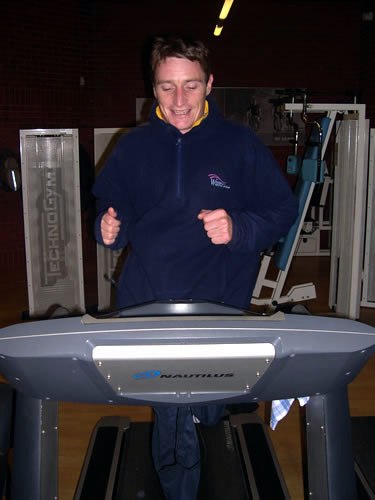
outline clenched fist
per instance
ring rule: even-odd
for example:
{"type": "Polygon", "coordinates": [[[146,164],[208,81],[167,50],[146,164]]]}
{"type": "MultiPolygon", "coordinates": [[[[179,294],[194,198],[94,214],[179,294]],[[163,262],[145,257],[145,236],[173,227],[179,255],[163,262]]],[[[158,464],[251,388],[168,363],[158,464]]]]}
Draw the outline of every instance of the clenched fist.
{"type": "Polygon", "coordinates": [[[203,224],[208,236],[213,244],[226,244],[230,242],[232,238],[232,220],[228,213],[224,209],[208,210],[202,209],[198,215],[198,219],[202,220],[203,224]]]}
{"type": "Polygon", "coordinates": [[[117,218],[117,213],[111,206],[103,216],[101,220],[101,234],[105,245],[109,245],[113,244],[116,239],[120,229],[121,222],[117,218]]]}

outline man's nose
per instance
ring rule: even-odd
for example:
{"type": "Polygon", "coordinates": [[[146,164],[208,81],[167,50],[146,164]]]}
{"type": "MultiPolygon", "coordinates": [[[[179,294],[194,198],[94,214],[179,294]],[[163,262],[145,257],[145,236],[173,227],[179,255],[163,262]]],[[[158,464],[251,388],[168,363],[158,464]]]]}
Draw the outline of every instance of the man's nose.
{"type": "Polygon", "coordinates": [[[177,106],[181,106],[184,104],[185,100],[185,92],[183,88],[181,87],[182,88],[177,87],[175,94],[175,103],[177,106]]]}

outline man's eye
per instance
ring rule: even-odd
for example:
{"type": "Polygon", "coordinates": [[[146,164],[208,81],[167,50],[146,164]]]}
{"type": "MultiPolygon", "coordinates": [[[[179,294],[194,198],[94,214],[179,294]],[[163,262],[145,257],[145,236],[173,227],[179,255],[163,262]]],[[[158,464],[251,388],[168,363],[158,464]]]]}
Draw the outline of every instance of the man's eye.
{"type": "Polygon", "coordinates": [[[197,88],[197,86],[195,85],[193,86],[188,86],[187,89],[190,90],[196,90],[197,88]]]}
{"type": "Polygon", "coordinates": [[[172,90],[172,87],[162,87],[162,91],[167,92],[172,90]]]}

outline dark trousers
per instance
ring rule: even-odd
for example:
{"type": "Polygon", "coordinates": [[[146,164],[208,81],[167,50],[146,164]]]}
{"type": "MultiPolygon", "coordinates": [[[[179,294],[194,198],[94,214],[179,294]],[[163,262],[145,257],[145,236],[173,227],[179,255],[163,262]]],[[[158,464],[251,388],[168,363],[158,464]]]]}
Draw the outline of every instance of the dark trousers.
{"type": "Polygon", "coordinates": [[[199,488],[200,472],[200,450],[199,439],[193,419],[193,414],[204,425],[215,425],[224,414],[225,405],[205,405],[207,406],[176,407],[162,406],[154,408],[155,414],[155,421],[152,440],[152,451],[154,463],[166,500],[196,500],[199,488]]]}

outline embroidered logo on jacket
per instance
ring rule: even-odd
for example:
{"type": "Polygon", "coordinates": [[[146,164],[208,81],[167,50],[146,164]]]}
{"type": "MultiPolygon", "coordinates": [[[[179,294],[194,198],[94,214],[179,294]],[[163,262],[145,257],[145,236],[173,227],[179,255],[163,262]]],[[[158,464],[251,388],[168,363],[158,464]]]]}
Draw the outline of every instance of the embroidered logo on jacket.
{"type": "Polygon", "coordinates": [[[209,179],[210,177],[211,186],[219,187],[221,188],[230,189],[230,186],[217,175],[215,174],[208,174],[209,179]]]}

